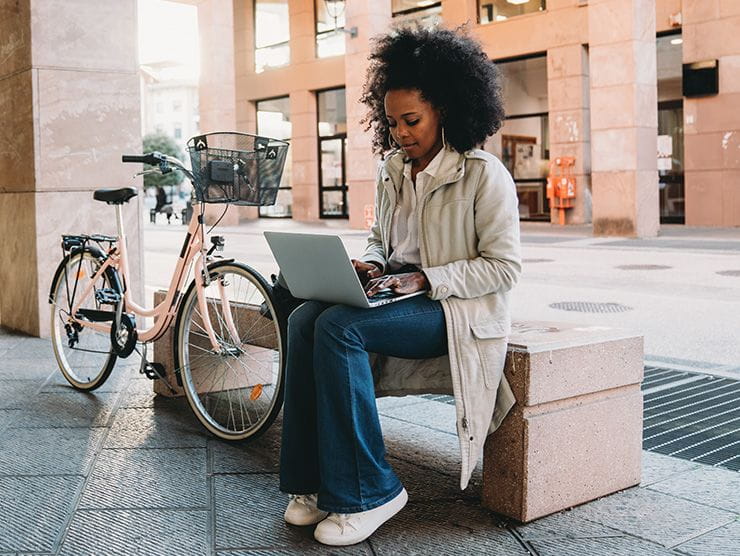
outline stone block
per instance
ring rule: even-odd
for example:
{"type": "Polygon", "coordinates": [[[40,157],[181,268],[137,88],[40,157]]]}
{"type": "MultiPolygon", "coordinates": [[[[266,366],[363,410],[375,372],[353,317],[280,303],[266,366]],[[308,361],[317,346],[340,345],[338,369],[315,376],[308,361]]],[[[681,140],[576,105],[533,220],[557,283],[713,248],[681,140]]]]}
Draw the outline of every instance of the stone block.
{"type": "Polygon", "coordinates": [[[702,171],[687,171],[685,173],[685,186],[686,226],[716,226],[721,221],[722,201],[722,189],[721,185],[722,171],[718,170],[702,171]]]}
{"type": "MultiPolygon", "coordinates": [[[[547,56],[548,69],[547,74],[550,79],[569,77],[578,75],[585,76],[589,75],[589,65],[588,52],[581,44],[575,45],[558,46],[548,49],[547,56]]],[[[548,10],[550,9],[548,4],[548,10]]]]}
{"type": "Polygon", "coordinates": [[[731,227],[740,226],[740,187],[737,186],[740,184],[740,169],[734,170],[724,170],[721,175],[722,199],[722,216],[721,225],[731,227]]]}
{"type": "Polygon", "coordinates": [[[521,521],[526,522],[640,483],[641,470],[642,402],[641,390],[643,351],[642,338],[622,330],[605,327],[584,327],[554,323],[515,323],[510,339],[505,372],[518,402],[498,430],[487,438],[484,457],[483,504],[490,509],[521,521]]]}
{"type": "Polygon", "coordinates": [[[694,556],[708,556],[722,554],[726,552],[728,548],[740,546],[740,521],[737,520],[722,527],[710,531],[704,534],[677,546],[676,548],[680,553],[694,556]]]}
{"type": "Polygon", "coordinates": [[[574,76],[548,80],[548,107],[550,111],[572,110],[588,108],[590,103],[589,96],[589,89],[588,80],[581,76],[574,76]]]}
{"type": "Polygon", "coordinates": [[[0,77],[13,74],[22,70],[30,69],[32,63],[31,48],[31,33],[30,0],[23,0],[14,2],[5,2],[0,5],[0,60],[2,60],[2,67],[0,71],[0,77]]]}
{"type": "Polygon", "coordinates": [[[205,554],[210,552],[209,541],[210,521],[209,512],[205,509],[171,509],[153,510],[127,509],[125,510],[92,510],[75,513],[58,553],[64,556],[73,556],[101,554],[155,554],[159,556],[176,556],[184,554],[205,554]],[[141,530],[144,523],[147,530],[141,530]]]}
{"type": "Polygon", "coordinates": [[[36,335],[40,328],[40,320],[48,321],[46,315],[39,315],[37,301],[37,289],[34,282],[28,280],[28,276],[35,276],[37,260],[36,241],[34,234],[36,220],[35,207],[35,195],[31,193],[0,193],[0,235],[3,239],[0,249],[0,281],[3,285],[0,295],[0,313],[3,327],[36,335]],[[27,230],[32,232],[19,234],[17,230],[27,230]]]}
{"type": "Polygon", "coordinates": [[[736,0],[719,0],[720,19],[721,18],[740,15],[740,3],[736,2],[736,0]]]}
{"type": "Polygon", "coordinates": [[[705,21],[715,20],[719,18],[720,11],[719,0],[702,0],[701,2],[693,1],[684,2],[682,8],[682,19],[685,24],[693,24],[705,21]]]}
{"type": "Polygon", "coordinates": [[[129,508],[149,509],[160,508],[182,508],[205,507],[207,503],[207,488],[206,469],[207,453],[205,448],[184,449],[102,450],[97,459],[94,468],[79,504],[80,509],[106,509],[129,508]]]}
{"type": "Polygon", "coordinates": [[[669,547],[674,547],[704,533],[735,521],[735,515],[729,512],[654,491],[649,488],[633,488],[576,508],[570,513],[575,517],[580,517],[621,531],[628,534],[669,547]]]}
{"type": "Polygon", "coordinates": [[[116,73],[38,69],[37,123],[38,127],[37,147],[36,190],[74,191],[91,190],[103,187],[122,187],[129,184],[133,171],[130,166],[121,164],[121,152],[141,152],[139,92],[137,73],[116,73]]]}
{"type": "MultiPolygon", "coordinates": [[[[588,109],[577,109],[575,110],[551,111],[549,115],[550,127],[550,144],[563,143],[576,143],[588,141],[590,133],[590,115],[588,109]]],[[[574,173],[582,173],[582,166],[574,168],[574,173]]]]}
{"type": "MultiPolygon", "coordinates": [[[[34,189],[34,175],[35,167],[34,146],[33,81],[35,74],[31,69],[0,80],[0,114],[3,114],[3,124],[0,128],[0,193],[30,191],[34,189]]],[[[2,52],[0,44],[0,57],[2,52]]]]}
{"type": "Polygon", "coordinates": [[[69,514],[73,511],[76,498],[83,486],[84,478],[79,476],[34,476],[30,477],[0,477],[0,499],[4,501],[0,508],[0,553],[28,552],[53,552],[65,529],[69,514]]]}
{"type": "MultiPolygon", "coordinates": [[[[723,167],[725,151],[722,147],[725,134],[720,132],[714,132],[712,133],[698,133],[686,134],[684,137],[684,168],[687,171],[698,170],[719,170],[723,167]]],[[[736,134],[740,137],[740,132],[736,134]]]]}
{"type": "MultiPolygon", "coordinates": [[[[137,33],[136,2],[132,0],[121,0],[113,3],[93,2],[86,0],[45,0],[45,2],[31,2],[31,22],[33,33],[33,62],[35,66],[93,70],[137,72],[137,33]]],[[[88,101],[95,96],[89,91],[85,97],[88,101]]]]}
{"type": "Polygon", "coordinates": [[[740,491],[740,473],[733,471],[704,466],[672,477],[668,480],[655,483],[648,488],[674,496],[717,508],[740,514],[740,499],[737,495],[740,491]]]}

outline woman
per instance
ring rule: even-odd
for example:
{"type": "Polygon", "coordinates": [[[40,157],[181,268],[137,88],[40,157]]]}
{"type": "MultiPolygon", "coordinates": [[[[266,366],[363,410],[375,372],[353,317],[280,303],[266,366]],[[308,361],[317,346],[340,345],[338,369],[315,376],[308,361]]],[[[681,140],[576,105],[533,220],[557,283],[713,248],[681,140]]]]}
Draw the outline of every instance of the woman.
{"type": "Polygon", "coordinates": [[[503,111],[498,71],[473,39],[449,30],[403,29],[376,39],[362,101],[369,107],[367,120],[374,133],[374,151],[386,154],[377,178],[376,219],[363,257],[353,263],[370,296],[387,287],[400,294],[423,290],[429,293],[368,310],[310,301],[297,308],[289,317],[286,384],[279,488],[292,496],[284,517],[289,524],[304,525],[318,523],[313,536],[328,545],[347,545],[363,541],[405,505],[409,496],[387,462],[376,406],[368,351],[408,359],[424,359],[449,354],[458,415],[458,433],[463,456],[461,486],[465,488],[482,449],[486,434],[497,427],[514,402],[502,373],[509,327],[508,294],[520,275],[518,211],[514,184],[502,164],[489,153],[473,149],[501,127],[503,111]]]}

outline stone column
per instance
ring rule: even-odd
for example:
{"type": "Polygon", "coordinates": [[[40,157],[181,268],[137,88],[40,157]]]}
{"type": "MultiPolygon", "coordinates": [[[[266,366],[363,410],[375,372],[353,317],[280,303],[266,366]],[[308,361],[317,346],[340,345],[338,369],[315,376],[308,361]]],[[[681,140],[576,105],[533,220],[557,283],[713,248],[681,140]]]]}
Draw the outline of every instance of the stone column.
{"type": "MultiPolygon", "coordinates": [[[[550,133],[550,161],[562,156],[575,158],[576,197],[574,208],[566,210],[566,224],[583,224],[591,221],[591,158],[588,53],[586,48],[580,44],[573,44],[549,49],[547,55],[549,129],[550,133]]],[[[551,212],[551,222],[558,223],[558,210],[554,208],[551,212]]]]}
{"type": "MultiPolygon", "coordinates": [[[[137,16],[135,0],[102,3],[92,0],[70,0],[63,2],[19,0],[0,4],[0,112],[4,119],[0,131],[0,238],[0,325],[42,337],[49,334],[48,294],[53,273],[61,258],[60,239],[61,233],[116,233],[113,209],[92,199],[93,189],[132,186],[142,189],[141,179],[130,180],[138,166],[121,164],[121,153],[141,153],[140,100],[137,55],[137,16]]],[[[124,218],[128,239],[132,287],[139,301],[143,296],[143,260],[141,244],[141,196],[124,205],[124,218]]]]}
{"type": "Polygon", "coordinates": [[[684,99],[685,178],[686,224],[694,226],[740,226],[740,109],[740,21],[740,2],[729,0],[705,0],[701,2],[683,2],[683,63],[719,60],[719,94],[710,96],[684,99]]]}
{"type": "Polygon", "coordinates": [[[590,56],[592,181],[594,234],[599,235],[617,235],[639,237],[656,236],[659,226],[659,214],[657,160],[657,100],[655,26],[656,9],[655,0],[590,0],[588,10],[590,56]]]}
{"type": "Polygon", "coordinates": [[[315,92],[307,90],[291,91],[290,98],[291,126],[292,130],[291,148],[292,158],[292,218],[298,221],[315,221],[319,219],[318,154],[317,121],[317,104],[315,92]]]}
{"type": "Polygon", "coordinates": [[[350,222],[352,228],[366,228],[365,208],[374,206],[375,188],[375,180],[377,169],[377,158],[373,156],[371,149],[371,132],[364,132],[365,125],[360,123],[366,112],[366,106],[359,102],[369,62],[368,58],[372,46],[370,40],[375,35],[388,32],[391,19],[391,3],[368,0],[358,0],[346,3],[346,28],[358,27],[358,37],[352,38],[347,34],[346,41],[345,70],[346,78],[347,132],[348,143],[346,157],[350,222]]]}
{"type": "MultiPolygon", "coordinates": [[[[197,4],[200,53],[199,107],[200,121],[200,129],[202,133],[221,131],[236,131],[236,104],[234,34],[234,11],[233,0],[198,0],[197,4]]],[[[256,210],[249,207],[240,207],[230,206],[218,225],[223,226],[233,226],[239,223],[240,216],[248,218],[256,215],[256,210]]],[[[208,205],[206,209],[206,223],[211,224],[221,217],[225,207],[221,205],[208,205]]]]}

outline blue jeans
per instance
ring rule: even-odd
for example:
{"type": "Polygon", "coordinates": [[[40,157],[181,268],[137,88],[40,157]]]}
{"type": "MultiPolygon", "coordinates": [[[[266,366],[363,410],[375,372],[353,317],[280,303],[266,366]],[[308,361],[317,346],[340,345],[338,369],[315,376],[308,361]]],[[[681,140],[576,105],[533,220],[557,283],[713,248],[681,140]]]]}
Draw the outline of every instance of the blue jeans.
{"type": "Polygon", "coordinates": [[[298,308],[289,316],[282,440],[280,462],[280,490],[293,494],[318,493],[318,505],[321,510],[339,513],[356,513],[382,505],[400,493],[402,484],[385,459],[385,450],[375,399],[373,379],[368,359],[368,352],[410,359],[436,358],[448,352],[445,321],[440,302],[423,295],[372,309],[366,309],[308,301],[298,308]]]}

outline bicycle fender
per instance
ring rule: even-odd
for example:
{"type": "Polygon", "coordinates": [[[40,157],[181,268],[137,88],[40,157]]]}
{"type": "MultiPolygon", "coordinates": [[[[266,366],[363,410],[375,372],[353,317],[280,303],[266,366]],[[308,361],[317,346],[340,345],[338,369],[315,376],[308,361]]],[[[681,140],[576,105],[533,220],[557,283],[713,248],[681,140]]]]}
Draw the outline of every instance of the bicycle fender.
{"type": "MultiPolygon", "coordinates": [[[[53,303],[53,299],[54,293],[53,288],[59,278],[63,272],[69,260],[74,256],[82,252],[82,247],[73,247],[68,255],[66,255],[59,264],[51,281],[48,299],[49,304],[53,303]]],[[[111,287],[121,294],[124,291],[118,274],[111,266],[106,271],[106,275],[109,279],[111,287]]],[[[89,245],[84,249],[91,253],[96,259],[102,263],[106,257],[105,253],[100,248],[95,245],[89,245]]]]}

